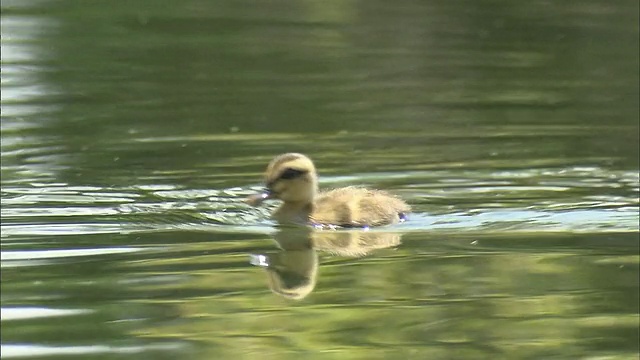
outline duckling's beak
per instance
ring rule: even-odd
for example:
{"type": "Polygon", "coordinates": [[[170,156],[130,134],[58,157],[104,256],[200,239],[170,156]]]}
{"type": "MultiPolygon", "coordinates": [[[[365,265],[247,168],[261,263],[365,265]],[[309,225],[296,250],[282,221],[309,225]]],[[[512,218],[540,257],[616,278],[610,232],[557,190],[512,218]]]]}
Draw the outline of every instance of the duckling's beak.
{"type": "Polygon", "coordinates": [[[270,190],[269,189],[265,189],[265,191],[261,193],[251,195],[245,199],[245,203],[249,204],[248,205],[256,207],[261,205],[265,200],[272,198],[272,194],[270,190]]]}

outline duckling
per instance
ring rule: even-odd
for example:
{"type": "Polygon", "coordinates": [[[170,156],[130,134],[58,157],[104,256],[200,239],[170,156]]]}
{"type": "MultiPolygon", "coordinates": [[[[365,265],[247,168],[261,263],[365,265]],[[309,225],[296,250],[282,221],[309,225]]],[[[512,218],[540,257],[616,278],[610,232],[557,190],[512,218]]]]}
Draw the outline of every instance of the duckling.
{"type": "Polygon", "coordinates": [[[276,157],[268,164],[265,174],[266,192],[250,196],[245,202],[253,206],[259,206],[264,200],[273,199],[278,199],[284,202],[273,212],[272,217],[281,224],[296,224],[311,225],[317,227],[362,227],[388,225],[404,221],[411,208],[405,202],[381,190],[375,190],[352,186],[336,189],[325,192],[319,192],[316,169],[311,159],[300,153],[286,153],[276,157]]]}

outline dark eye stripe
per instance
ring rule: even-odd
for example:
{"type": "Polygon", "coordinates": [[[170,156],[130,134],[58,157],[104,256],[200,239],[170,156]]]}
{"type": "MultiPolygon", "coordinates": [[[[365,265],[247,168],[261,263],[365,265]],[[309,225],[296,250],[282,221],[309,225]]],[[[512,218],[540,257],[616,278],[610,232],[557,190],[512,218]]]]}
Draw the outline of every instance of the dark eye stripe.
{"type": "Polygon", "coordinates": [[[287,168],[280,174],[279,178],[282,179],[293,179],[302,175],[306,173],[306,171],[291,168],[287,168]]]}

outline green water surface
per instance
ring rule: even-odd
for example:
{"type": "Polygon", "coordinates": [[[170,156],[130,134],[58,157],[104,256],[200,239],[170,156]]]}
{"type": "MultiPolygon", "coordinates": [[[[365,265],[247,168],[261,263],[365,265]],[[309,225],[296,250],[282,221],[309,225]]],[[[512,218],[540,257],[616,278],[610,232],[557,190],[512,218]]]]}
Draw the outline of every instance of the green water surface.
{"type": "Polygon", "coordinates": [[[638,1],[543,1],[271,1],[50,1],[2,0],[1,287],[1,358],[41,359],[637,359],[639,350],[639,78],[638,1]],[[405,199],[414,208],[407,223],[370,231],[326,232],[279,229],[267,216],[275,204],[253,209],[241,201],[261,188],[262,171],[273,155],[300,151],[315,159],[323,189],[356,184],[385,189],[405,199]]]}

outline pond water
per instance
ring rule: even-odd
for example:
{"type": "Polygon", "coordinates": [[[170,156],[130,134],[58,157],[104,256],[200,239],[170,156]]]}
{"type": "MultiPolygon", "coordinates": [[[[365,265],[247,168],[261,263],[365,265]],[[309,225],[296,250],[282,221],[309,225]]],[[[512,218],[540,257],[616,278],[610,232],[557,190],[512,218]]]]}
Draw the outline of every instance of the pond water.
{"type": "Polygon", "coordinates": [[[3,0],[2,5],[2,179],[1,358],[124,359],[254,359],[526,359],[633,359],[639,352],[639,178],[638,1],[591,0],[583,2],[433,1],[349,1],[305,2],[285,0],[269,2],[184,0],[177,2],[49,1],[3,0]],[[407,223],[366,231],[308,231],[279,229],[268,217],[275,204],[253,209],[241,201],[261,188],[261,175],[272,156],[294,151],[310,155],[320,171],[322,188],[361,184],[395,193],[414,207],[407,223]]]}

